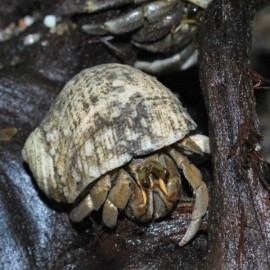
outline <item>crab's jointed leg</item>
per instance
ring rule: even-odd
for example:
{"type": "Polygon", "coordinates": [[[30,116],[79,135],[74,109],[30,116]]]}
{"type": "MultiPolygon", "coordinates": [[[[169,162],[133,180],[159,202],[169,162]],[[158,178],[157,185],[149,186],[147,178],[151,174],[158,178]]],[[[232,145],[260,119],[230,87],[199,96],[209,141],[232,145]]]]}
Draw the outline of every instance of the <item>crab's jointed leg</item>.
{"type": "Polygon", "coordinates": [[[157,21],[153,23],[149,23],[146,19],[143,26],[137,32],[132,35],[132,40],[135,42],[144,42],[142,43],[148,42],[152,42],[158,40],[166,35],[172,31],[180,22],[182,18],[182,12],[183,14],[182,7],[180,6],[176,6],[174,10],[173,10],[165,16],[161,18],[157,21]]]}
{"type": "Polygon", "coordinates": [[[198,154],[202,156],[204,154],[210,154],[211,152],[209,140],[209,137],[206,136],[201,134],[196,134],[194,135],[187,136],[178,143],[176,144],[185,154],[190,155],[195,154],[193,153],[198,154]]]}
{"type": "Polygon", "coordinates": [[[170,1],[158,1],[140,6],[115,19],[110,20],[102,24],[95,24],[83,25],[83,30],[88,33],[94,35],[117,34],[122,34],[130,32],[144,25],[145,21],[151,24],[156,22],[162,19],[171,13],[175,8],[178,3],[178,0],[172,0],[170,1]]]}
{"type": "Polygon", "coordinates": [[[102,216],[103,222],[107,227],[111,228],[115,226],[117,221],[118,213],[118,209],[124,209],[131,196],[130,184],[132,180],[130,175],[124,170],[120,170],[115,179],[113,179],[110,175],[106,175],[98,180],[80,204],[73,209],[70,214],[70,219],[74,222],[79,222],[83,220],[86,216],[90,215],[92,211],[97,210],[104,204],[103,209],[102,216]],[[116,183],[111,189],[112,182],[116,183]]]}
{"type": "MultiPolygon", "coordinates": [[[[195,51],[192,45],[193,44],[189,45],[179,53],[176,54],[172,56],[164,58],[165,59],[154,60],[153,62],[143,61],[136,61],[133,66],[144,71],[150,74],[160,74],[165,73],[169,70],[184,70],[190,67],[196,63],[197,61],[197,51],[195,51]]],[[[137,47],[141,47],[143,46],[139,46],[137,47]]]]}
{"type": "Polygon", "coordinates": [[[187,231],[182,239],[179,244],[181,246],[185,245],[195,236],[199,229],[202,219],[205,214],[207,210],[209,199],[208,192],[206,184],[202,181],[202,176],[198,168],[189,161],[184,155],[172,148],[169,151],[169,153],[176,163],[179,168],[182,169],[184,175],[187,180],[192,187],[193,188],[193,192],[195,196],[195,203],[192,215],[192,219],[187,231]]]}
{"type": "Polygon", "coordinates": [[[82,201],[82,202],[73,209],[70,214],[70,219],[74,222],[79,222],[83,220],[86,216],[90,215],[92,211],[96,210],[97,211],[102,205],[105,201],[109,190],[110,190],[111,186],[111,178],[109,175],[105,175],[105,176],[98,180],[97,182],[82,201]]]}
{"type": "Polygon", "coordinates": [[[130,186],[132,180],[130,175],[123,169],[121,169],[118,174],[115,180],[115,184],[110,191],[103,207],[102,218],[103,222],[107,227],[111,228],[115,226],[116,226],[118,214],[118,209],[124,209],[129,200],[131,195],[131,191],[130,186]]]}
{"type": "Polygon", "coordinates": [[[119,7],[128,4],[139,4],[144,2],[148,2],[151,0],[80,0],[80,1],[84,6],[84,11],[90,13],[94,12],[108,9],[113,8],[119,7]]]}

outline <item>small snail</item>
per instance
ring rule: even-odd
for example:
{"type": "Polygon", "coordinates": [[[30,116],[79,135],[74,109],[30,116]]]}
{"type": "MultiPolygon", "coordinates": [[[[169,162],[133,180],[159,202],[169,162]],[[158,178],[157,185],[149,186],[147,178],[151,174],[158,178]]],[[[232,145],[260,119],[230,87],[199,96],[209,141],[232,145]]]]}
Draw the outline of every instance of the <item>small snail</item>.
{"type": "Polygon", "coordinates": [[[119,64],[105,64],[83,70],[67,83],[56,99],[42,123],[29,136],[22,151],[23,157],[28,164],[39,186],[47,196],[59,202],[70,203],[75,205],[70,215],[71,221],[80,222],[93,211],[102,208],[102,221],[108,227],[116,226],[119,208],[130,218],[139,222],[146,222],[164,217],[171,211],[181,195],[181,180],[180,171],[192,187],[196,198],[191,223],[180,243],[181,247],[191,240],[197,232],[208,205],[208,192],[199,170],[188,159],[186,155],[194,153],[201,154],[210,153],[208,137],[199,134],[189,135],[189,132],[195,129],[196,125],[175,95],[154,78],[133,67],[119,64]]]}

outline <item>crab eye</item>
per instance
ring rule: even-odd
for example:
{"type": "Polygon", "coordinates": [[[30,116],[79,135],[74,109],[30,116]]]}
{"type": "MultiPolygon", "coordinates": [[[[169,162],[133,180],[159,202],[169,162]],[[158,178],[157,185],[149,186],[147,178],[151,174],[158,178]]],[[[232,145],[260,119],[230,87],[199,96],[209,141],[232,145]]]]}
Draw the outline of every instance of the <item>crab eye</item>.
{"type": "Polygon", "coordinates": [[[199,12],[199,8],[196,6],[192,5],[188,7],[187,14],[187,18],[190,19],[196,19],[197,16],[199,12]]]}
{"type": "Polygon", "coordinates": [[[167,180],[170,176],[170,175],[169,171],[165,168],[164,169],[164,180],[167,180]]]}
{"type": "Polygon", "coordinates": [[[149,179],[145,178],[141,180],[141,183],[143,187],[147,189],[150,188],[151,184],[150,186],[150,182],[149,179]]]}

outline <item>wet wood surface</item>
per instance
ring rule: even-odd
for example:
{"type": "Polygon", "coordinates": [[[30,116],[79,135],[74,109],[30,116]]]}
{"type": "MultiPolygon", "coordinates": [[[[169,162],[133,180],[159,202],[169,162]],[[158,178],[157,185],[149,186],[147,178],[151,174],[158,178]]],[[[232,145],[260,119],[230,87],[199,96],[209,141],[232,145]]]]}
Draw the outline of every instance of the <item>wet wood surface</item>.
{"type": "Polygon", "coordinates": [[[269,269],[270,265],[270,214],[269,210],[270,204],[268,187],[266,181],[267,173],[266,166],[260,148],[261,137],[258,120],[255,108],[254,89],[255,84],[254,73],[251,68],[249,58],[251,46],[251,21],[254,17],[255,6],[263,3],[258,1],[242,1],[215,1],[209,11],[199,33],[199,46],[200,76],[209,118],[209,131],[211,139],[212,159],[214,174],[211,201],[209,212],[209,252],[204,266],[214,269],[269,269]]]}

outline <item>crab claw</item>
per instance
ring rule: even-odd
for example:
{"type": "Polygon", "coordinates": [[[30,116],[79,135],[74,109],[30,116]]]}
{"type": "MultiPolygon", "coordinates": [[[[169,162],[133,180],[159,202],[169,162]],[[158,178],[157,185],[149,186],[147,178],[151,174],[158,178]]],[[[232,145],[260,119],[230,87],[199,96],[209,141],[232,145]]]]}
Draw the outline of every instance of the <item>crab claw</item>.
{"type": "Polygon", "coordinates": [[[179,246],[183,246],[187,244],[197,233],[201,224],[202,218],[204,216],[207,209],[209,199],[208,197],[208,193],[206,184],[203,181],[200,186],[196,189],[195,194],[196,199],[195,204],[193,209],[192,218],[191,222],[184,236],[181,240],[179,244],[179,246]]]}
{"type": "Polygon", "coordinates": [[[169,153],[177,163],[178,168],[182,169],[184,175],[186,179],[193,188],[193,192],[195,196],[195,204],[193,209],[191,222],[184,236],[178,245],[182,246],[186,245],[190,241],[191,241],[198,231],[203,217],[207,210],[209,198],[207,187],[205,183],[203,182],[201,173],[198,168],[194,165],[182,154],[174,149],[170,149],[169,153]]]}

